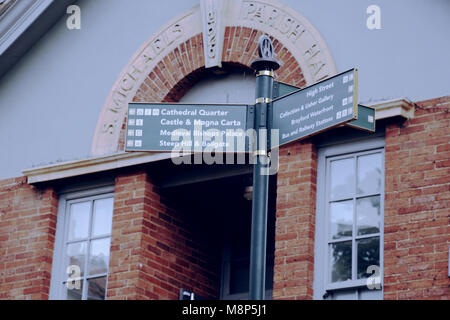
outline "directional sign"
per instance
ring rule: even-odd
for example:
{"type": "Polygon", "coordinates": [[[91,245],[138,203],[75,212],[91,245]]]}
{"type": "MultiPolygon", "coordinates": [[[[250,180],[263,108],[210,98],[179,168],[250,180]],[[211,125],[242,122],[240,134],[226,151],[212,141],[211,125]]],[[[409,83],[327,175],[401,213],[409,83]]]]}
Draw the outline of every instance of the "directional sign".
{"type": "MultiPolygon", "coordinates": [[[[353,127],[358,129],[367,131],[371,132],[375,132],[375,110],[371,107],[365,106],[358,104],[358,119],[349,122],[344,125],[353,127]]],[[[297,87],[281,82],[274,81],[273,88],[273,100],[283,96],[302,89],[297,87]]]]}
{"type": "Polygon", "coordinates": [[[207,150],[211,152],[246,152],[248,145],[248,141],[245,136],[246,129],[249,127],[253,128],[253,106],[241,105],[174,104],[158,103],[129,103],[126,135],[126,144],[125,151],[152,151],[169,152],[173,150],[188,152],[203,152],[207,150]]]}
{"type": "Polygon", "coordinates": [[[358,119],[347,123],[346,125],[370,132],[375,132],[375,109],[370,107],[365,106],[358,104],[358,119]]]}
{"type": "Polygon", "coordinates": [[[281,82],[275,81],[273,83],[273,98],[274,100],[278,98],[293,92],[296,91],[300,90],[300,88],[281,82]]]}
{"type": "MultiPolygon", "coordinates": [[[[273,117],[271,127],[273,129],[279,129],[279,144],[280,146],[295,140],[308,137],[321,132],[325,130],[357,119],[358,115],[357,102],[357,69],[350,70],[305,88],[279,98],[273,101],[272,110],[273,117]]],[[[272,147],[277,146],[274,141],[272,147]]]]}

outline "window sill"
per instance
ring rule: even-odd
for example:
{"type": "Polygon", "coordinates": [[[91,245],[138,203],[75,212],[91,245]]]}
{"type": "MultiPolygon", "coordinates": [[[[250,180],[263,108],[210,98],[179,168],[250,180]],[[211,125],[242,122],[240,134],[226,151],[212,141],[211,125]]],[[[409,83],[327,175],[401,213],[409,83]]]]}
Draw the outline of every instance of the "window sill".
{"type": "MultiPolygon", "coordinates": [[[[338,291],[339,290],[353,289],[364,288],[364,287],[368,288],[367,279],[363,279],[359,280],[351,280],[337,283],[329,284],[328,284],[326,288],[326,292],[338,291]]],[[[380,290],[382,286],[382,284],[381,283],[380,286],[380,290]]]]}

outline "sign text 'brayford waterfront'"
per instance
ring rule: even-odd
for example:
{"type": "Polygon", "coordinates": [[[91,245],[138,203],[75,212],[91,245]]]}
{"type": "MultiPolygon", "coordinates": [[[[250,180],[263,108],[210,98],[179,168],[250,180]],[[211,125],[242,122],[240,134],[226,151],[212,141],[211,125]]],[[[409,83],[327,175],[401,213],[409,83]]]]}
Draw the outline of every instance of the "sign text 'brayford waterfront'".
{"type": "Polygon", "coordinates": [[[240,105],[177,104],[151,103],[129,103],[126,137],[126,151],[167,151],[202,152],[207,151],[214,152],[245,152],[248,145],[245,140],[247,124],[253,121],[247,121],[249,110],[253,106],[240,105]]]}

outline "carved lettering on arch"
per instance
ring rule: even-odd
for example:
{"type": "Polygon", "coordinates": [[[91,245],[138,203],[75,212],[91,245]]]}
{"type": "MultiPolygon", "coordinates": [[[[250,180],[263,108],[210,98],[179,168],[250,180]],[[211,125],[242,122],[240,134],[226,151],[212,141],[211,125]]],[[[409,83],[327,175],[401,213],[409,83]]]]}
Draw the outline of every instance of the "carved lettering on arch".
{"type": "Polygon", "coordinates": [[[320,35],[308,21],[294,11],[275,1],[267,0],[242,0],[239,17],[234,23],[234,25],[242,25],[260,30],[278,39],[292,53],[294,57],[299,63],[305,75],[308,84],[312,84],[336,73],[334,64],[325,43],[320,35]]]}
{"type": "Polygon", "coordinates": [[[207,21],[207,46],[206,46],[208,58],[213,59],[216,57],[217,53],[217,32],[216,13],[214,12],[208,12],[207,21]]]}
{"type": "Polygon", "coordinates": [[[183,29],[181,25],[182,24],[176,23],[169,28],[168,28],[167,32],[164,33],[164,35],[166,39],[166,46],[168,46],[170,45],[178,39],[183,33],[183,29]]]}
{"type": "Polygon", "coordinates": [[[309,64],[310,67],[313,73],[313,75],[315,80],[318,81],[325,79],[327,76],[327,74],[324,74],[324,68],[326,65],[324,62],[319,60],[320,61],[313,62],[309,64]]]}
{"type": "Polygon", "coordinates": [[[316,45],[318,44],[313,44],[309,49],[305,51],[304,55],[307,60],[309,60],[316,56],[320,51],[320,48],[316,45]]]}
{"type": "Polygon", "coordinates": [[[276,8],[272,8],[269,13],[268,16],[267,24],[271,27],[275,27],[274,26],[277,22],[277,21],[280,16],[280,12],[276,8]]]}
{"type": "Polygon", "coordinates": [[[291,39],[294,43],[306,30],[299,21],[290,15],[275,7],[255,1],[243,2],[243,6],[241,10],[241,18],[264,24],[277,30],[284,35],[291,39]]]}
{"type": "Polygon", "coordinates": [[[296,42],[306,31],[305,27],[301,24],[297,24],[295,28],[289,32],[291,33],[288,34],[288,38],[291,39],[292,43],[294,43],[295,45],[296,42]]]}
{"type": "Polygon", "coordinates": [[[222,10],[222,0],[201,0],[200,3],[202,19],[203,38],[205,62],[205,68],[217,67],[221,67],[224,32],[221,22],[222,10]]]}

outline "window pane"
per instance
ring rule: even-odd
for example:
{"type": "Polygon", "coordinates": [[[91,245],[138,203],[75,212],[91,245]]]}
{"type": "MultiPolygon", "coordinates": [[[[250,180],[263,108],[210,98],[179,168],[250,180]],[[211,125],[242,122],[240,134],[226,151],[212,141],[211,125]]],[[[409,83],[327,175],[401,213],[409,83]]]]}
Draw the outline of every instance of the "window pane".
{"type": "Polygon", "coordinates": [[[72,241],[78,239],[83,239],[88,237],[89,227],[90,210],[91,202],[89,201],[87,202],[77,203],[70,205],[70,214],[68,234],[68,241],[72,241]]]}
{"type": "Polygon", "coordinates": [[[351,271],[352,263],[352,241],[347,241],[345,242],[331,244],[332,265],[331,278],[331,282],[338,282],[342,281],[351,280],[352,274],[352,269],[351,271]]]}
{"type": "Polygon", "coordinates": [[[359,199],[357,199],[357,234],[362,235],[374,233],[378,233],[380,230],[380,196],[376,196],[359,199]]]}
{"type": "Polygon", "coordinates": [[[355,170],[354,166],[354,161],[353,157],[348,159],[336,160],[331,162],[331,184],[330,188],[331,192],[331,199],[340,199],[353,196],[354,190],[354,174],[355,170]]]}
{"type": "Polygon", "coordinates": [[[106,284],[106,277],[100,277],[98,278],[93,278],[88,280],[88,295],[87,299],[90,300],[105,300],[106,284]]]}
{"type": "Polygon", "coordinates": [[[331,235],[332,239],[337,239],[352,236],[353,216],[353,199],[348,201],[334,202],[330,204],[330,225],[331,235]]]}
{"type": "Polygon", "coordinates": [[[92,236],[95,237],[111,233],[112,220],[113,212],[113,198],[108,198],[106,199],[97,200],[94,202],[94,206],[93,227],[92,236]]]}
{"type": "Polygon", "coordinates": [[[110,241],[110,237],[105,239],[95,240],[91,242],[90,254],[89,259],[89,273],[90,275],[102,273],[106,273],[108,269],[109,259],[110,241]]]}
{"type": "Polygon", "coordinates": [[[363,156],[358,157],[358,194],[379,193],[381,189],[381,166],[382,164],[381,153],[376,153],[378,154],[374,154],[363,156]]]}
{"type": "Polygon", "coordinates": [[[68,287],[67,284],[64,284],[66,290],[67,296],[66,300],[82,300],[83,281],[80,281],[79,284],[79,288],[72,286],[68,287]]]}
{"type": "Polygon", "coordinates": [[[72,273],[79,270],[78,269],[79,267],[80,275],[78,276],[83,276],[84,274],[85,262],[87,251],[87,242],[80,242],[76,243],[68,244],[67,246],[68,266],[71,266],[72,277],[76,277],[76,275],[72,273]]]}
{"type": "Polygon", "coordinates": [[[357,241],[357,270],[358,278],[367,278],[373,274],[373,272],[367,274],[367,268],[372,265],[380,266],[379,255],[379,250],[380,246],[379,241],[379,237],[375,237],[373,238],[363,239],[357,241]]]}

